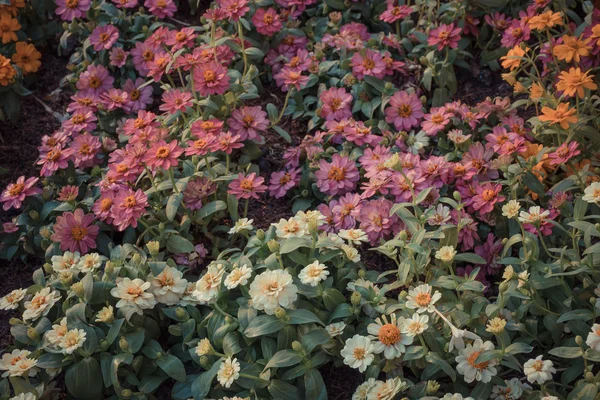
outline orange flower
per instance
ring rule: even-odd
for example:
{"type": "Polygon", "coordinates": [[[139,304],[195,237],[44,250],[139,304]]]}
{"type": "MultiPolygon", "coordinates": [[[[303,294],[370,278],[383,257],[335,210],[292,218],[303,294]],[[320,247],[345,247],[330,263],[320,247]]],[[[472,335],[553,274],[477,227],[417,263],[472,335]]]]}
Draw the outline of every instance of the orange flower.
{"type": "Polygon", "coordinates": [[[567,35],[562,36],[563,42],[564,43],[556,45],[553,49],[553,54],[560,60],[564,60],[569,63],[573,60],[576,62],[580,62],[580,57],[590,55],[591,48],[588,44],[590,40],[588,39],[583,40],[579,38],[567,35]]]}
{"type": "Polygon", "coordinates": [[[539,100],[544,94],[544,89],[540,84],[536,82],[531,85],[530,92],[530,98],[533,100],[539,100]]]}
{"type": "Polygon", "coordinates": [[[582,73],[581,68],[570,68],[569,71],[562,71],[559,77],[559,81],[556,85],[557,90],[564,92],[566,96],[573,97],[576,92],[579,98],[584,98],[585,94],[584,89],[597,90],[597,85],[593,82],[594,75],[588,75],[588,72],[582,73]]]}
{"type": "Polygon", "coordinates": [[[36,72],[40,68],[41,64],[40,57],[41,59],[41,53],[35,48],[33,44],[28,44],[24,42],[18,42],[16,45],[16,52],[12,55],[12,59],[13,63],[17,65],[23,71],[23,75],[36,72]]]}
{"type": "Polygon", "coordinates": [[[561,12],[555,13],[551,11],[546,12],[541,14],[533,17],[528,21],[530,28],[540,30],[549,29],[555,26],[563,24],[562,16],[561,12]]]}
{"type": "Polygon", "coordinates": [[[600,177],[597,175],[591,173],[594,167],[590,159],[585,159],[578,163],[574,162],[572,167],[566,163],[564,166],[566,169],[567,176],[576,175],[583,171],[589,172],[591,174],[587,174],[586,184],[588,185],[592,183],[592,182],[596,182],[600,181],[600,177]]]}
{"type": "Polygon", "coordinates": [[[2,39],[2,43],[5,44],[9,43],[12,41],[17,41],[17,37],[15,32],[21,28],[21,26],[17,19],[12,18],[9,14],[2,14],[0,17],[0,35],[2,39]]]}
{"type": "Polygon", "coordinates": [[[518,45],[509,50],[506,56],[501,57],[502,63],[502,68],[510,68],[511,71],[519,67],[521,63],[523,57],[530,48],[523,49],[518,45]]]}
{"type": "Polygon", "coordinates": [[[570,123],[577,123],[578,119],[575,109],[569,109],[569,103],[560,103],[556,109],[545,106],[541,109],[543,115],[539,116],[539,120],[548,122],[551,124],[560,124],[561,128],[568,129],[570,123]]]}
{"type": "Polygon", "coordinates": [[[527,90],[520,82],[516,82],[513,88],[515,93],[526,93],[527,91],[527,90]]]}
{"type": "Polygon", "coordinates": [[[0,55],[0,86],[5,86],[9,85],[16,74],[16,70],[14,68],[11,64],[10,59],[0,55]]]}
{"type": "Polygon", "coordinates": [[[17,16],[19,12],[18,10],[25,7],[25,0],[11,0],[9,5],[0,5],[0,16],[4,14],[5,14],[16,17],[17,16]]]}
{"type": "Polygon", "coordinates": [[[597,24],[593,26],[591,30],[592,34],[590,37],[591,39],[596,41],[596,46],[600,46],[600,24],[597,24]]]}

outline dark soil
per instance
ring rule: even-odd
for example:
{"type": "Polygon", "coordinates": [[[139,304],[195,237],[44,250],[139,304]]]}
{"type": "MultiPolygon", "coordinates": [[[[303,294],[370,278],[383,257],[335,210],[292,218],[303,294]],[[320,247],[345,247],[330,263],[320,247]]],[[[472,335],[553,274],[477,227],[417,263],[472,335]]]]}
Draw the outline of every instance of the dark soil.
{"type": "Polygon", "coordinates": [[[364,378],[361,373],[357,370],[344,365],[336,368],[332,363],[330,363],[319,369],[322,375],[325,386],[327,388],[328,400],[347,400],[351,399],[353,394],[358,386],[364,382],[364,378]]]}
{"type": "Polygon", "coordinates": [[[458,85],[457,93],[453,96],[455,100],[460,100],[468,105],[474,105],[484,100],[488,97],[492,98],[509,96],[513,91],[511,87],[501,77],[500,73],[492,71],[487,68],[482,68],[473,63],[471,71],[459,70],[457,75],[458,85]]]}

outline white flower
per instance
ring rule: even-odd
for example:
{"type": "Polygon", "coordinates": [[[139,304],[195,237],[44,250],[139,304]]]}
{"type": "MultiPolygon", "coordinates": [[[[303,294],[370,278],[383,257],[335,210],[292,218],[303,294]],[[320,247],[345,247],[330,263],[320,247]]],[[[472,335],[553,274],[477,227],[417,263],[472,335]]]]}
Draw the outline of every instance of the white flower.
{"type": "Polygon", "coordinates": [[[209,339],[207,338],[202,338],[198,343],[195,350],[196,354],[200,357],[207,355],[209,355],[213,353],[214,349],[209,339]]]}
{"type": "Polygon", "coordinates": [[[0,310],[13,310],[19,307],[19,302],[24,298],[27,290],[22,289],[17,289],[12,291],[8,294],[0,299],[0,310]]]}
{"type": "Polygon", "coordinates": [[[399,378],[394,378],[388,380],[384,382],[378,380],[375,385],[368,393],[367,400],[393,400],[398,393],[407,389],[408,385],[399,378]]]}
{"type": "Polygon", "coordinates": [[[258,310],[263,310],[268,314],[272,315],[277,307],[292,308],[297,298],[297,287],[293,284],[293,280],[291,274],[283,270],[270,270],[264,272],[257,276],[251,284],[249,292],[253,307],[258,310]]]}
{"type": "Polygon", "coordinates": [[[114,319],[114,311],[113,307],[109,305],[104,307],[96,314],[96,318],[95,322],[97,322],[112,323],[114,319]]]}
{"type": "Polygon", "coordinates": [[[211,264],[207,269],[207,271],[197,283],[193,295],[196,299],[202,303],[208,303],[215,300],[218,296],[220,292],[220,288],[224,274],[224,270],[221,264],[211,264]]]}
{"type": "Polygon", "coordinates": [[[352,338],[347,340],[344,347],[340,353],[343,358],[344,356],[344,364],[359,370],[360,372],[364,372],[374,359],[374,353],[375,349],[373,344],[369,338],[361,335],[354,335],[352,338]]]}
{"type": "Polygon", "coordinates": [[[51,260],[52,264],[52,267],[55,272],[59,272],[69,270],[76,269],[78,264],[80,260],[80,253],[76,252],[72,253],[73,252],[66,251],[62,256],[58,255],[52,256],[51,260]]]}
{"type": "Polygon", "coordinates": [[[537,222],[541,222],[545,220],[550,214],[548,210],[541,212],[541,207],[537,206],[533,206],[529,208],[528,212],[522,211],[520,212],[518,220],[523,223],[534,224],[537,222]]]}
{"type": "Polygon", "coordinates": [[[151,287],[151,283],[138,278],[132,280],[129,278],[125,278],[116,285],[110,292],[113,297],[120,299],[116,305],[116,307],[122,309],[127,319],[133,312],[143,316],[143,309],[152,309],[156,304],[156,300],[153,294],[145,291],[151,287]]]}
{"type": "Polygon", "coordinates": [[[247,265],[243,265],[242,267],[236,268],[232,270],[226,278],[224,282],[225,286],[230,290],[235,288],[239,286],[243,286],[247,285],[248,281],[251,277],[252,271],[247,265]]]}
{"type": "Polygon", "coordinates": [[[234,226],[230,229],[228,233],[231,234],[236,234],[247,231],[250,231],[254,229],[253,225],[253,219],[243,218],[242,218],[237,221],[236,221],[234,226]]]}
{"type": "Polygon", "coordinates": [[[32,352],[25,350],[14,349],[11,353],[5,353],[0,360],[0,370],[5,371],[1,377],[14,376],[21,376],[25,375],[30,376],[35,376],[37,372],[37,368],[36,367],[37,361],[28,357],[32,352]]]}
{"type": "Polygon", "coordinates": [[[486,383],[491,381],[492,377],[496,375],[497,371],[495,367],[497,360],[493,359],[483,362],[476,362],[478,356],[485,351],[494,349],[493,343],[489,341],[484,342],[480,339],[476,339],[473,344],[469,344],[464,349],[459,351],[459,354],[456,358],[457,365],[456,370],[464,376],[465,382],[469,383],[474,381],[474,380],[486,383]]]}
{"type": "Polygon", "coordinates": [[[439,400],[475,400],[471,397],[464,397],[460,394],[459,393],[456,393],[452,394],[446,394],[439,400]]]}
{"type": "Polygon", "coordinates": [[[449,207],[445,206],[442,204],[438,204],[433,214],[428,219],[428,223],[433,226],[440,226],[447,223],[451,219],[450,211],[449,207]]]}
{"type": "Polygon", "coordinates": [[[101,266],[103,261],[107,258],[101,256],[97,253],[90,253],[82,256],[76,266],[77,269],[84,273],[92,272],[101,266]]]}
{"type": "Polygon", "coordinates": [[[545,396],[540,399],[541,400],[559,400],[559,398],[555,396],[547,395],[549,396],[545,396]]]}
{"type": "Polygon", "coordinates": [[[409,293],[407,297],[406,306],[411,309],[416,309],[417,313],[429,312],[433,312],[435,308],[434,305],[441,297],[441,294],[436,290],[432,297],[431,293],[432,289],[428,284],[424,284],[416,287],[416,288],[409,290],[409,293]]]}
{"type": "Polygon", "coordinates": [[[345,255],[348,260],[356,263],[360,261],[361,258],[359,254],[357,249],[349,245],[345,244],[341,246],[341,250],[343,251],[345,255]]]}
{"type": "Polygon", "coordinates": [[[312,263],[308,265],[300,271],[298,277],[303,284],[309,285],[314,287],[318,285],[322,281],[326,279],[329,274],[326,265],[322,264],[317,260],[312,263]]]}
{"type": "Polygon", "coordinates": [[[307,233],[306,228],[306,224],[300,221],[295,218],[291,218],[288,220],[284,219],[280,219],[279,223],[275,224],[276,230],[276,235],[281,238],[303,237],[307,233]]]}
{"type": "Polygon", "coordinates": [[[464,135],[462,131],[458,129],[454,129],[448,132],[448,139],[455,143],[456,144],[462,144],[469,140],[472,134],[464,135]]]}
{"type": "Polygon", "coordinates": [[[23,314],[23,320],[34,320],[47,314],[57,301],[61,299],[61,295],[56,291],[52,291],[50,287],[46,287],[37,292],[32,299],[24,303],[25,310],[23,314]]]}
{"type": "Polygon", "coordinates": [[[37,398],[37,396],[31,393],[22,393],[9,399],[10,400],[36,400],[37,398]]]}
{"type": "Polygon", "coordinates": [[[469,331],[456,328],[457,327],[451,327],[452,335],[449,344],[449,352],[452,352],[454,348],[461,350],[465,348],[464,338],[465,339],[477,340],[481,338],[477,335],[469,331]]]}
{"type": "Polygon", "coordinates": [[[331,338],[341,335],[346,327],[346,324],[343,322],[337,322],[326,326],[325,328],[329,334],[331,338]]]}
{"type": "Polygon", "coordinates": [[[363,242],[368,242],[368,236],[363,230],[359,229],[348,229],[350,230],[341,229],[338,236],[348,241],[348,244],[359,245],[363,242]]]}
{"type": "Polygon", "coordinates": [[[415,312],[410,319],[404,319],[404,327],[406,334],[413,337],[418,335],[424,332],[428,328],[429,316],[427,315],[422,315],[415,312]]]}
{"type": "Polygon", "coordinates": [[[72,329],[67,332],[61,339],[60,344],[59,344],[65,354],[72,354],[76,350],[81,347],[86,340],[86,332],[82,329],[72,329]]]}
{"type": "Polygon", "coordinates": [[[521,207],[518,201],[514,200],[510,200],[509,202],[502,206],[502,215],[508,218],[516,218],[518,215],[521,207]]]}
{"type": "Polygon", "coordinates": [[[504,380],[505,386],[494,385],[490,398],[498,400],[517,400],[522,396],[524,387],[530,388],[529,385],[525,385],[520,382],[518,378],[512,378],[510,381],[504,380]]]}
{"type": "Polygon", "coordinates": [[[319,237],[318,247],[323,248],[335,250],[339,249],[346,244],[342,238],[338,235],[334,233],[326,233],[322,232],[319,237]]]}
{"type": "Polygon", "coordinates": [[[411,131],[405,141],[408,151],[414,154],[418,154],[423,148],[429,145],[430,139],[424,131],[420,131],[416,134],[411,131]]]}
{"type": "Polygon", "coordinates": [[[403,319],[398,320],[395,314],[392,314],[390,320],[384,315],[376,319],[375,322],[368,325],[367,330],[370,335],[369,338],[375,340],[374,345],[374,352],[377,354],[383,353],[386,359],[391,360],[400,356],[406,351],[405,346],[413,343],[413,337],[406,334],[404,328],[403,319]]]}
{"type": "Polygon", "coordinates": [[[68,331],[67,322],[67,318],[65,317],[61,319],[59,324],[52,325],[52,329],[46,332],[45,335],[46,340],[53,346],[59,346],[60,342],[65,335],[68,331]]]}
{"type": "Polygon", "coordinates": [[[449,263],[453,261],[455,256],[457,253],[453,246],[449,245],[450,246],[442,246],[435,254],[435,258],[441,260],[442,262],[449,263]]]}
{"type": "Polygon", "coordinates": [[[530,275],[528,272],[529,271],[524,270],[518,274],[518,283],[517,287],[519,288],[523,287],[528,280],[530,275]]]}
{"type": "Polygon", "coordinates": [[[584,190],[584,194],[582,197],[583,200],[589,203],[593,203],[600,204],[600,182],[593,182],[584,190]]]}
{"type": "Polygon", "coordinates": [[[316,210],[311,210],[304,212],[305,211],[300,211],[296,214],[294,218],[302,224],[308,227],[311,223],[315,228],[320,226],[324,224],[326,220],[326,218],[320,211],[316,210]]]}
{"type": "Polygon", "coordinates": [[[369,378],[367,381],[358,386],[355,392],[352,397],[352,400],[367,400],[368,393],[376,386],[379,381],[377,381],[373,378],[369,378]]]}
{"type": "Polygon", "coordinates": [[[239,378],[240,364],[235,357],[233,360],[230,356],[220,365],[217,375],[217,378],[220,384],[226,388],[230,388],[234,381],[239,378]]]}
{"type": "Polygon", "coordinates": [[[541,355],[533,359],[528,360],[524,365],[524,372],[527,377],[527,380],[531,383],[536,383],[541,384],[552,379],[552,374],[557,372],[553,367],[552,361],[548,360],[543,360],[541,355]]]}
{"type": "Polygon", "coordinates": [[[194,282],[188,282],[186,289],[183,296],[180,300],[180,305],[184,307],[188,305],[192,305],[194,306],[199,304],[200,303],[195,297],[193,294],[196,288],[196,283],[194,282]]]}
{"type": "Polygon", "coordinates": [[[586,344],[591,348],[597,351],[600,351],[600,324],[594,324],[591,331],[588,335],[586,340],[586,344]]]}
{"type": "Polygon", "coordinates": [[[177,269],[167,265],[156,277],[149,276],[148,278],[151,284],[150,291],[154,294],[156,301],[170,306],[176,304],[184,294],[187,287],[187,280],[183,278],[183,273],[177,269]]]}

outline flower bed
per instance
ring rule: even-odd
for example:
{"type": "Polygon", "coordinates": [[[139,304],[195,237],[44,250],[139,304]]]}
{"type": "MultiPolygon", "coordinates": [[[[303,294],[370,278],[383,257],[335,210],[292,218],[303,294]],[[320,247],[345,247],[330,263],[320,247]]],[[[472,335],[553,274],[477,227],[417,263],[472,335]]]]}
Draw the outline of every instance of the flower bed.
{"type": "Polygon", "coordinates": [[[78,41],[66,79],[75,91],[59,130],[42,137],[39,177],[23,177],[7,187],[0,198],[5,210],[23,210],[2,228],[2,258],[44,257],[45,265],[33,274],[34,285],[8,293],[0,302],[0,309],[23,312],[11,321],[14,346],[2,356],[2,398],[38,398],[51,393],[62,379],[70,396],[84,399],[111,398],[326,399],[330,394],[319,369],[326,365],[356,369],[364,378],[352,399],[595,399],[599,388],[593,364],[600,361],[600,324],[596,324],[598,287],[599,219],[597,55],[600,51],[599,12],[586,2],[564,11],[547,1],[499,3],[492,9],[462,3],[327,2],[258,2],[220,0],[204,13],[197,27],[180,22],[172,0],[103,2],[57,1],[57,14],[66,23],[61,42],[78,41]],[[458,89],[457,69],[472,69],[474,54],[479,68],[499,72],[515,93],[470,104],[451,99],[458,89]],[[254,229],[252,201],[284,201],[293,217],[276,220],[266,229],[254,229]],[[276,135],[289,144],[274,171],[264,171],[264,157],[276,135]],[[307,125],[304,137],[291,136],[283,126],[291,119],[307,125]],[[266,99],[266,87],[279,91],[279,101],[266,99]]]}

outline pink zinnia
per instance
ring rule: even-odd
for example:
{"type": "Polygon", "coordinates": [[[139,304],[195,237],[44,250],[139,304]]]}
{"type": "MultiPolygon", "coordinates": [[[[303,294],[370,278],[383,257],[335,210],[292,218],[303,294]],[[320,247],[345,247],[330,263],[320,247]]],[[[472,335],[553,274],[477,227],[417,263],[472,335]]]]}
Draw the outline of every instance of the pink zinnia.
{"type": "Polygon", "coordinates": [[[48,151],[40,155],[40,160],[36,163],[43,166],[40,173],[41,176],[50,176],[59,169],[67,168],[69,160],[72,154],[72,149],[67,149],[53,148],[48,151]]]}
{"type": "Polygon", "coordinates": [[[569,161],[573,157],[578,156],[581,152],[577,148],[579,143],[572,141],[568,143],[564,143],[557,148],[556,151],[549,153],[548,156],[550,160],[550,165],[558,165],[563,164],[569,161]]]}
{"type": "Polygon", "coordinates": [[[356,183],[360,178],[359,172],[356,166],[355,162],[346,157],[343,157],[338,154],[334,154],[330,163],[325,160],[319,160],[319,169],[315,173],[317,180],[317,185],[322,192],[332,196],[345,194],[355,189],[356,183]]]}
{"type": "Polygon", "coordinates": [[[56,218],[56,222],[53,228],[55,233],[50,238],[55,242],[60,244],[60,248],[64,251],[68,250],[72,252],[78,252],[85,255],[89,250],[96,248],[96,244],[95,240],[99,231],[99,227],[94,224],[94,214],[86,214],[80,209],[76,209],[73,213],[66,212],[56,218]]]}
{"type": "Polygon", "coordinates": [[[501,202],[505,200],[505,197],[500,195],[502,188],[501,184],[487,183],[483,185],[478,185],[476,188],[476,194],[473,198],[473,208],[483,214],[491,212],[497,202],[501,202]]]}
{"type": "Polygon", "coordinates": [[[125,111],[128,113],[135,113],[141,110],[145,110],[147,106],[153,103],[153,99],[152,94],[153,90],[152,86],[148,85],[140,89],[137,88],[146,82],[143,78],[137,78],[135,82],[129,79],[123,84],[122,89],[128,93],[129,97],[129,102],[125,106],[125,111]]]}
{"type": "Polygon", "coordinates": [[[226,132],[221,132],[216,138],[212,146],[212,151],[222,151],[230,155],[233,151],[235,149],[244,147],[243,143],[241,143],[241,139],[239,135],[234,135],[230,131],[226,132]]]}
{"type": "Polygon", "coordinates": [[[283,25],[284,24],[274,8],[269,8],[266,10],[262,8],[258,8],[252,17],[252,21],[258,33],[267,36],[271,36],[280,31],[283,25]]]}
{"type": "Polygon", "coordinates": [[[55,13],[60,16],[63,21],[71,21],[75,18],[79,18],[83,17],[90,8],[91,0],[57,0],[56,3],[57,7],[55,13]]]}
{"type": "Polygon", "coordinates": [[[441,131],[449,124],[452,114],[446,111],[445,107],[440,107],[438,108],[432,108],[429,114],[424,115],[424,120],[421,124],[422,129],[426,134],[430,136],[434,136],[441,131]]]}
{"type": "Polygon", "coordinates": [[[233,133],[240,136],[240,140],[259,140],[260,138],[259,133],[264,131],[268,128],[269,124],[267,117],[267,113],[263,111],[260,106],[255,106],[251,107],[245,106],[240,109],[236,109],[232,112],[231,116],[227,121],[230,128],[233,133]]]}
{"type": "Polygon", "coordinates": [[[96,128],[97,124],[96,125],[97,118],[91,109],[84,109],[82,108],[73,113],[73,115],[68,119],[63,121],[62,126],[65,131],[71,134],[80,132],[81,131],[92,131],[96,128]]]}
{"type": "Polygon", "coordinates": [[[14,222],[6,222],[2,224],[3,229],[5,233],[13,233],[18,231],[19,230],[19,226],[14,222]]]}
{"type": "Polygon", "coordinates": [[[104,191],[101,195],[95,202],[92,207],[92,210],[96,217],[101,221],[105,221],[108,223],[112,223],[112,219],[111,214],[112,210],[115,200],[115,192],[111,191],[104,191]]]}
{"type": "Polygon", "coordinates": [[[40,179],[33,177],[27,179],[23,176],[20,176],[15,183],[9,184],[0,196],[0,203],[4,203],[2,208],[7,211],[11,208],[20,209],[26,197],[42,193],[41,189],[34,187],[40,179]]]}
{"type": "Polygon", "coordinates": [[[205,135],[195,140],[189,140],[186,147],[185,152],[186,156],[190,156],[195,155],[203,156],[211,152],[217,137],[210,135],[205,135]]]}
{"type": "Polygon", "coordinates": [[[294,87],[298,90],[300,90],[309,82],[309,77],[305,75],[302,75],[302,72],[297,70],[291,69],[287,67],[284,67],[277,73],[274,76],[277,86],[280,87],[283,92],[287,92],[290,87],[294,87]]]}
{"type": "Polygon", "coordinates": [[[121,190],[117,195],[112,206],[110,218],[113,220],[113,224],[121,231],[125,230],[127,227],[131,226],[135,228],[137,227],[137,221],[145,212],[148,203],[146,194],[140,189],[135,192],[129,188],[121,190]]]}
{"type": "Polygon", "coordinates": [[[509,26],[504,32],[501,41],[502,46],[506,48],[512,48],[516,46],[525,41],[529,40],[531,31],[529,24],[518,20],[513,20],[509,26]]]}
{"type": "Polygon", "coordinates": [[[111,88],[106,92],[101,95],[100,100],[103,104],[107,112],[108,111],[112,111],[118,109],[126,109],[130,101],[129,95],[127,91],[120,89],[115,88],[111,88]]]}
{"type": "Polygon", "coordinates": [[[228,193],[233,195],[240,199],[259,198],[258,194],[263,193],[268,189],[266,185],[264,185],[264,178],[256,175],[256,173],[251,173],[246,176],[242,173],[239,173],[238,177],[230,183],[228,193]]]}
{"type": "Polygon", "coordinates": [[[390,216],[390,211],[392,203],[384,198],[379,198],[379,199],[369,201],[362,205],[358,218],[360,223],[359,228],[363,230],[367,235],[372,246],[373,245],[377,245],[380,240],[391,233],[394,227],[397,223],[397,216],[390,216]]]}
{"type": "Polygon", "coordinates": [[[320,98],[322,104],[320,117],[327,121],[331,120],[335,120],[339,121],[343,119],[352,117],[351,104],[353,99],[352,95],[343,88],[337,88],[333,87],[321,93],[320,98]]]}
{"type": "Polygon", "coordinates": [[[174,52],[185,47],[189,48],[193,48],[195,39],[197,35],[192,27],[182,28],[180,31],[174,31],[170,32],[165,41],[167,46],[172,46],[171,50],[174,52]]]}
{"type": "Polygon", "coordinates": [[[95,28],[89,38],[90,43],[93,47],[95,51],[108,50],[115,44],[119,37],[119,29],[112,25],[106,25],[104,26],[99,26],[95,28]]]}
{"type": "Polygon", "coordinates": [[[217,95],[223,94],[230,86],[226,68],[222,65],[214,61],[210,62],[199,66],[193,70],[193,76],[195,88],[202,96],[217,95]]]}
{"type": "Polygon", "coordinates": [[[58,194],[59,194],[57,200],[60,201],[64,202],[68,202],[76,200],[76,199],[79,194],[79,188],[76,186],[72,185],[68,185],[61,188],[61,189],[58,194]]]}
{"type": "Polygon", "coordinates": [[[179,89],[171,89],[165,92],[164,92],[161,98],[163,102],[159,108],[162,111],[166,112],[170,114],[174,114],[178,111],[185,112],[187,108],[192,105],[192,96],[189,92],[179,89]]]}
{"type": "Polygon", "coordinates": [[[224,11],[225,16],[231,20],[231,21],[236,22],[242,17],[249,11],[248,0],[218,0],[218,7],[224,11]]]}
{"type": "Polygon", "coordinates": [[[184,150],[178,146],[177,140],[174,140],[167,144],[164,140],[160,140],[160,141],[153,143],[143,159],[147,166],[152,169],[161,168],[166,170],[178,166],[178,157],[182,154],[184,150]]]}
{"type": "Polygon", "coordinates": [[[393,5],[395,1],[387,1],[387,9],[380,15],[379,19],[390,24],[396,22],[394,21],[402,20],[408,17],[413,11],[412,7],[405,5],[393,5]]]}
{"type": "Polygon", "coordinates": [[[404,91],[398,91],[390,99],[388,107],[385,110],[386,122],[393,123],[397,130],[409,130],[413,127],[418,126],[423,115],[422,104],[419,98],[415,93],[409,94],[404,91]]]}
{"type": "Polygon", "coordinates": [[[138,1],[136,0],[110,0],[115,4],[117,8],[127,8],[127,9],[136,7],[138,5],[138,1]]]}
{"type": "Polygon", "coordinates": [[[98,95],[99,95],[113,87],[114,78],[110,75],[108,70],[103,65],[89,65],[86,70],[86,71],[81,74],[76,84],[76,88],[79,90],[89,89],[98,95]]]}
{"type": "Polygon", "coordinates": [[[430,31],[428,39],[428,44],[431,46],[437,46],[437,50],[442,50],[448,46],[451,48],[457,48],[460,38],[461,28],[455,28],[453,23],[449,25],[442,24],[438,27],[430,31]]]}
{"type": "Polygon", "coordinates": [[[340,197],[336,205],[331,205],[335,227],[338,229],[351,229],[355,228],[356,220],[359,216],[363,201],[360,195],[355,193],[346,193],[345,195],[340,197]]]}
{"type": "Polygon", "coordinates": [[[146,0],[144,5],[151,13],[159,18],[173,17],[177,9],[175,3],[171,0],[146,0]]]}
{"type": "Polygon", "coordinates": [[[132,61],[134,66],[141,76],[147,76],[149,71],[150,65],[154,59],[155,52],[159,49],[157,47],[145,42],[135,42],[135,48],[131,50],[132,61]]]}
{"type": "Polygon", "coordinates": [[[187,208],[191,210],[199,210],[203,205],[204,200],[207,198],[217,190],[217,184],[206,177],[195,177],[189,181],[184,191],[184,196],[183,200],[187,208]]]}
{"type": "Polygon", "coordinates": [[[110,64],[115,67],[119,68],[123,67],[126,63],[129,52],[125,51],[122,47],[115,47],[110,51],[109,56],[110,64]]]}
{"type": "Polygon", "coordinates": [[[285,196],[287,192],[298,184],[300,180],[300,169],[293,169],[289,171],[278,171],[273,173],[270,178],[269,189],[269,194],[276,198],[281,198],[285,196]]]}
{"type": "Polygon", "coordinates": [[[352,74],[358,79],[363,79],[365,75],[372,76],[381,79],[386,75],[385,71],[386,65],[380,53],[369,49],[364,49],[355,53],[351,59],[350,65],[352,66],[352,74]]]}

